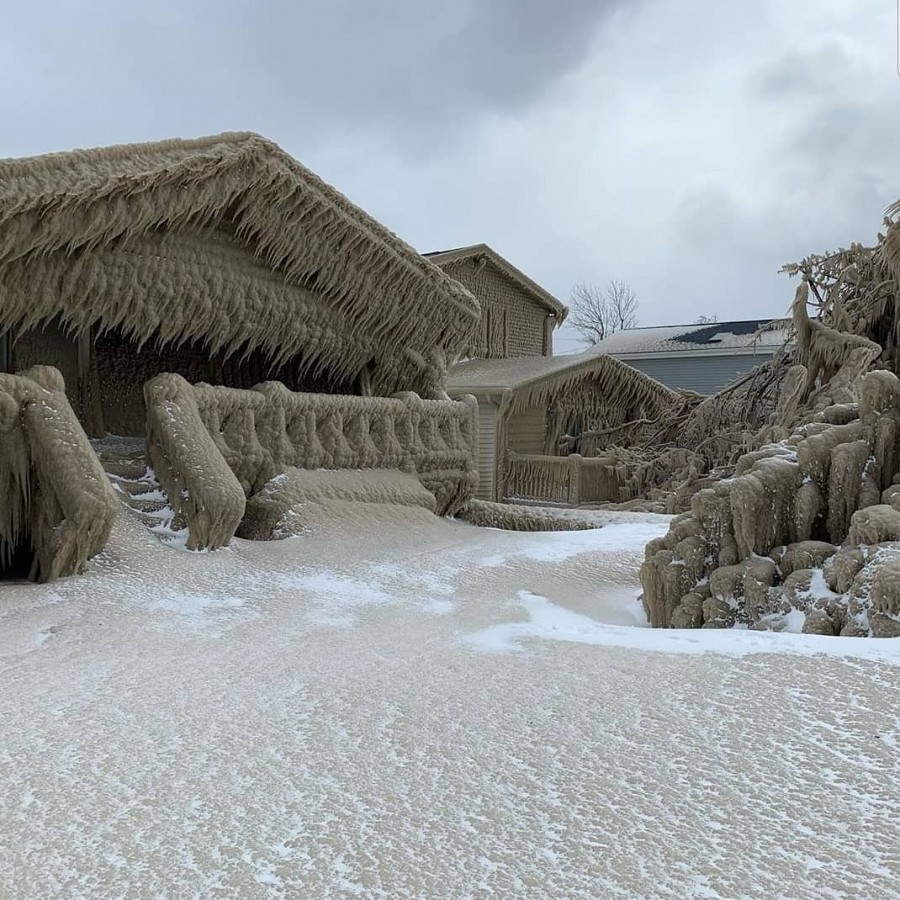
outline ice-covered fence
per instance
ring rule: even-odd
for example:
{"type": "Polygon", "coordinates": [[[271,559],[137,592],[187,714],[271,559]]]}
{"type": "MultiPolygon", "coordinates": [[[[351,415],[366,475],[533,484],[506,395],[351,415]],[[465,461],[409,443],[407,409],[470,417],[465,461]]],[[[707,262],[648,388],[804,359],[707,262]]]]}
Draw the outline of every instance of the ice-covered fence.
{"type": "Polygon", "coordinates": [[[579,489],[579,496],[577,502],[584,503],[609,501],[614,502],[619,502],[624,499],[621,495],[621,472],[612,459],[604,456],[590,457],[582,456],[580,462],[579,489]]]}
{"type": "Polygon", "coordinates": [[[80,572],[87,560],[100,551],[107,542],[119,504],[97,456],[67,400],[62,375],[53,367],[37,366],[14,375],[0,373],[0,568],[7,569],[22,550],[32,555],[28,578],[45,581],[80,572]]]}
{"type": "Polygon", "coordinates": [[[555,457],[532,454],[519,454],[509,451],[506,458],[504,496],[508,499],[524,499],[563,503],[569,502],[572,466],[569,462],[569,457],[555,457]]]}
{"type": "Polygon", "coordinates": [[[505,477],[505,498],[573,504],[609,501],[620,501],[620,479],[614,465],[605,457],[589,458],[576,454],[557,457],[532,454],[518,454],[511,451],[507,454],[505,477]]]}
{"type": "Polygon", "coordinates": [[[477,405],[473,398],[455,401],[423,400],[411,392],[387,398],[289,392],[281,383],[267,382],[246,391],[202,384],[191,385],[178,375],[164,374],[149,381],[145,387],[148,416],[148,447],[158,475],[173,504],[187,518],[193,547],[219,547],[231,539],[244,513],[245,499],[260,490],[270,479],[292,467],[311,469],[396,469],[415,475],[435,496],[438,515],[453,514],[471,498],[476,483],[477,405]]]}

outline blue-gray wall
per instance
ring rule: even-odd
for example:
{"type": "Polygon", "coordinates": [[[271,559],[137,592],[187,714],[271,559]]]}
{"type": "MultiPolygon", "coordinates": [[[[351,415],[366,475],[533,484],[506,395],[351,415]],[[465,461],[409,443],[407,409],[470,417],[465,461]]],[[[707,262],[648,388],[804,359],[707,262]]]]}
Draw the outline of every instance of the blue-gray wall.
{"type": "Polygon", "coordinates": [[[732,356],[720,355],[679,357],[663,356],[658,358],[628,359],[622,360],[669,387],[688,389],[704,394],[713,394],[732,382],[738,377],[750,371],[769,359],[773,354],[760,353],[752,355],[736,355],[732,356]]]}

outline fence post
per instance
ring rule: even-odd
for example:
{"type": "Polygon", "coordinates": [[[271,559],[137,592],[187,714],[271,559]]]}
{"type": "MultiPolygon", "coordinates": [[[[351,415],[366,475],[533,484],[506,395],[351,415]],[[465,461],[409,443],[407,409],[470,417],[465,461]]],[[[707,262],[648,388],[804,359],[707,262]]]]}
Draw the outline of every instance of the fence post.
{"type": "Polygon", "coordinates": [[[568,503],[571,505],[576,505],[580,503],[581,487],[581,469],[582,455],[575,453],[568,456],[569,473],[568,486],[568,503]]]}

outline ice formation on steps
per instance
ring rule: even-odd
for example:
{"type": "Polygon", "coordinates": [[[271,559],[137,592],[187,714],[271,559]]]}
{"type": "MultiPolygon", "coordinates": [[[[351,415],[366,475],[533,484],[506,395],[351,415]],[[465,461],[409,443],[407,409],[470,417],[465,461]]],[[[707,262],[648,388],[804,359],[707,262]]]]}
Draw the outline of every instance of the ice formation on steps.
{"type": "Polygon", "coordinates": [[[142,439],[126,438],[108,435],[105,439],[91,441],[116,495],[128,511],[164,542],[184,548],[190,538],[187,524],[183,518],[177,515],[148,462],[146,442],[142,439]]]}
{"type": "Polygon", "coordinates": [[[290,468],[270,480],[262,489],[247,500],[246,511],[237,533],[239,537],[257,540],[282,539],[301,532],[305,526],[304,508],[311,504],[358,503],[372,503],[400,507],[416,507],[433,513],[435,509],[435,497],[414,475],[390,469],[346,470],[311,470],[290,468]]]}

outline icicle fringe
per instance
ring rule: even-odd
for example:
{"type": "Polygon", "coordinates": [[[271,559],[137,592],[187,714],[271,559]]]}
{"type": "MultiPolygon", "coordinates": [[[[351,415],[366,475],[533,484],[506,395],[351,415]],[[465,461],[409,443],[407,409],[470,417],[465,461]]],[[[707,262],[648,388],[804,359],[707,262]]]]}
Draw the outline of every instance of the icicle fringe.
{"type": "Polygon", "coordinates": [[[477,302],[468,291],[270,141],[248,132],[187,141],[173,140],[0,161],[0,327],[21,333],[59,316],[72,333],[118,328],[138,342],[205,340],[213,351],[245,352],[259,348],[279,362],[299,355],[311,369],[321,365],[352,378],[373,359],[373,387],[381,395],[408,388],[427,394],[438,392],[447,364],[469,346],[481,316],[477,302]]]}

